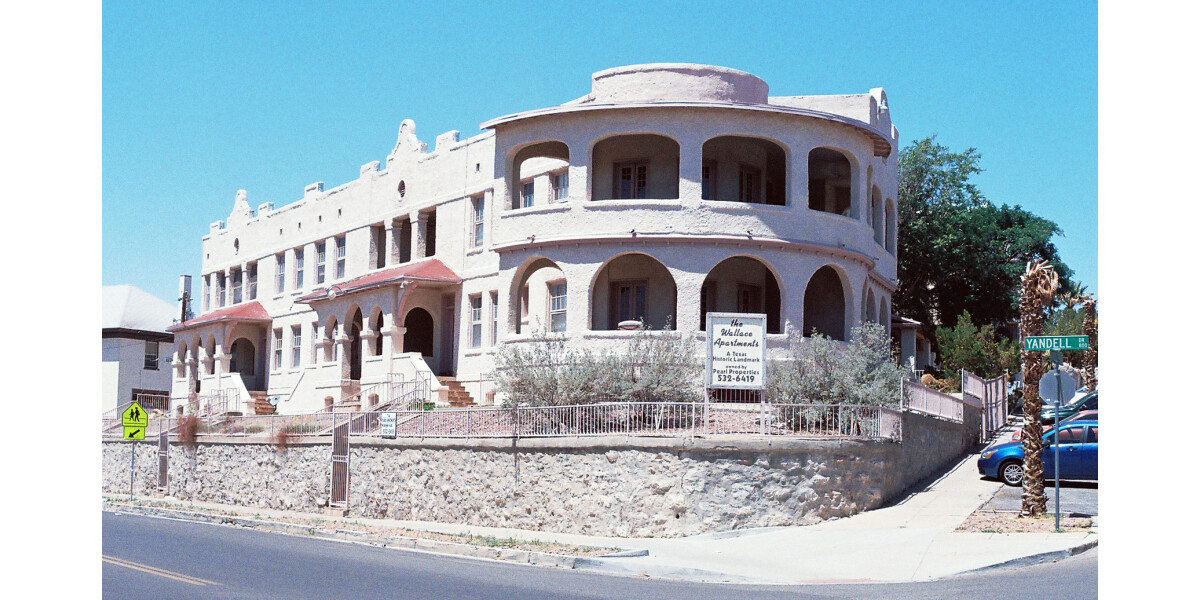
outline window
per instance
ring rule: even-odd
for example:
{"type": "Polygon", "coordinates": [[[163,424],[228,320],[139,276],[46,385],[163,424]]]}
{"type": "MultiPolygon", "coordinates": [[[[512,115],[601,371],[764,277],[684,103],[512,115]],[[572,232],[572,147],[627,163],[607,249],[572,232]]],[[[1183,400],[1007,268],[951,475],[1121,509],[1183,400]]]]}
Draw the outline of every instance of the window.
{"type": "Polygon", "coordinates": [[[158,362],[159,354],[158,342],[150,341],[145,341],[144,370],[159,370],[158,362]]]}
{"type": "Polygon", "coordinates": [[[344,236],[335,239],[336,266],[335,279],[341,279],[345,277],[346,251],[346,241],[344,236]]]}
{"type": "Polygon", "coordinates": [[[717,168],[716,161],[705,161],[702,167],[702,199],[711,200],[715,200],[717,168]]]}
{"type": "Polygon", "coordinates": [[[1089,427],[1087,430],[1087,435],[1084,443],[1093,444],[1098,443],[1098,427],[1089,427]]]}
{"type": "Polygon", "coordinates": [[[273,334],[274,338],[273,351],[273,370],[279,370],[282,365],[283,343],[283,329],[274,329],[273,334]]]}
{"type": "Polygon", "coordinates": [[[276,293],[281,295],[284,291],[285,285],[285,255],[282,253],[276,255],[276,293]]]}
{"type": "Polygon", "coordinates": [[[217,307],[225,307],[225,274],[221,272],[216,273],[217,283],[217,307]]]}
{"type": "Polygon", "coordinates": [[[316,245],[316,284],[319,285],[323,284],[325,280],[325,263],[326,257],[325,246],[325,242],[318,242],[316,245]]]}
{"type": "MultiPolygon", "coordinates": [[[[1084,427],[1061,428],[1058,433],[1059,445],[1071,444],[1078,444],[1083,443],[1084,437],[1084,427]]],[[[1044,437],[1043,445],[1052,445],[1054,442],[1054,432],[1052,431],[1044,437]]]]}
{"type": "Polygon", "coordinates": [[[498,292],[492,291],[490,294],[491,327],[490,340],[490,345],[495,346],[498,338],[498,292]]]}
{"type": "Polygon", "coordinates": [[[524,208],[533,206],[534,200],[534,181],[521,182],[520,207],[524,208]]]}
{"type": "Polygon", "coordinates": [[[251,263],[247,268],[247,295],[249,300],[255,300],[257,296],[257,263],[251,263]]]}
{"type": "Polygon", "coordinates": [[[471,329],[470,348],[480,348],[482,344],[483,317],[482,295],[474,295],[469,298],[470,304],[470,317],[471,329]]]}
{"type": "Polygon", "coordinates": [[[292,357],[291,366],[296,367],[300,366],[301,356],[301,333],[302,329],[300,325],[295,325],[291,327],[292,345],[292,357]]]}
{"type": "Polygon", "coordinates": [[[646,198],[647,177],[647,165],[645,161],[620,163],[614,165],[614,178],[613,189],[616,199],[641,199],[646,198]]]}
{"type": "Polygon", "coordinates": [[[434,256],[436,252],[436,232],[437,228],[436,221],[436,212],[431,212],[426,222],[426,249],[425,256],[430,257],[434,256]]]}
{"type": "Polygon", "coordinates": [[[294,250],[295,254],[295,278],[294,289],[298,290],[304,288],[304,248],[297,248],[294,250]]]}
{"type": "Polygon", "coordinates": [[[483,197],[472,197],[473,223],[473,232],[472,239],[473,247],[481,247],[483,243],[484,207],[484,201],[483,197]]]}
{"type": "Polygon", "coordinates": [[[568,197],[569,191],[568,174],[564,172],[551,175],[551,179],[553,192],[553,197],[556,202],[566,201],[568,197]]]}
{"type": "Polygon", "coordinates": [[[231,271],[232,303],[235,304],[242,302],[242,274],[241,270],[236,268],[231,270],[231,271]]]}
{"type": "Polygon", "coordinates": [[[761,172],[758,168],[742,165],[739,170],[739,184],[738,201],[746,203],[758,203],[760,200],[760,190],[761,172]]]}
{"type": "Polygon", "coordinates": [[[646,293],[647,287],[646,281],[622,281],[612,282],[610,296],[610,314],[613,328],[622,321],[635,320],[645,320],[647,299],[646,293]]]}
{"type": "Polygon", "coordinates": [[[565,282],[556,282],[548,284],[549,300],[549,314],[550,330],[553,332],[562,332],[566,331],[566,321],[567,299],[566,297],[567,287],[565,282]]]}
{"type": "Polygon", "coordinates": [[[311,364],[318,364],[318,343],[319,339],[318,328],[318,324],[314,322],[311,325],[311,364]]]}

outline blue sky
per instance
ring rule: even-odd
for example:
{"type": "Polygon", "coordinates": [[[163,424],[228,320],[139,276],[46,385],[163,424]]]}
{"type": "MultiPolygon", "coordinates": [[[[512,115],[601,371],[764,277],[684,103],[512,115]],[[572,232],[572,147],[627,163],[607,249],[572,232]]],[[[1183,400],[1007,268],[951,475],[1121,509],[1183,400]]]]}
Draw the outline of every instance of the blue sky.
{"type": "Polygon", "coordinates": [[[112,0],[103,3],[102,278],[104,285],[129,283],[173,303],[180,274],[199,275],[200,241],[211,222],[227,218],[237,189],[246,189],[251,207],[267,201],[279,206],[299,200],[306,184],[323,180],[329,188],[358,177],[359,165],[386,157],[402,119],[415,119],[419,137],[428,142],[451,128],[473,136],[481,122],[508,113],[558,104],[588,93],[592,72],[619,65],[649,62],[690,62],[722,65],[752,72],[767,81],[774,95],[861,93],[884,86],[904,145],[930,134],[952,149],[978,148],[985,171],[975,181],[993,203],[1017,204],[1060,225],[1065,234],[1054,241],[1080,281],[1097,293],[1097,12],[1093,3],[803,3],[799,2],[719,3],[473,3],[396,6],[405,3],[189,2],[132,3],[112,0]]]}

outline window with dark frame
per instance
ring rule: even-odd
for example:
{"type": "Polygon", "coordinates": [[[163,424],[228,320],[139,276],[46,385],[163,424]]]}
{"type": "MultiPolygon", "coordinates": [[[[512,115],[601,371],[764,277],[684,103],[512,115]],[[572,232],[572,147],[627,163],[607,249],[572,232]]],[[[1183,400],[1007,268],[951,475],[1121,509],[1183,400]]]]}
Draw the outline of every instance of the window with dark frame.
{"type": "Polygon", "coordinates": [[[569,191],[568,174],[564,172],[552,174],[551,179],[554,201],[560,202],[568,200],[569,191]]]}
{"type": "Polygon", "coordinates": [[[527,208],[533,206],[534,202],[534,183],[531,179],[530,181],[521,182],[520,186],[520,208],[527,208]]]}
{"type": "Polygon", "coordinates": [[[273,370],[279,370],[282,366],[283,344],[283,331],[281,328],[273,329],[273,340],[274,344],[273,351],[273,370]]]}
{"type": "Polygon", "coordinates": [[[631,281],[613,281],[610,285],[610,327],[615,330],[620,322],[634,320],[646,321],[647,293],[647,280],[633,280],[631,281]]]}
{"type": "Polygon", "coordinates": [[[159,370],[158,359],[159,361],[159,343],[154,341],[145,341],[144,358],[144,370],[159,370]]]}
{"type": "Polygon", "coordinates": [[[276,255],[276,294],[282,294],[285,289],[285,256],[282,252],[276,255]]]}
{"type": "Polygon", "coordinates": [[[295,274],[294,289],[298,290],[304,288],[304,264],[305,256],[304,247],[295,248],[295,274]]]}
{"type": "Polygon", "coordinates": [[[247,296],[249,300],[255,300],[257,296],[257,262],[253,262],[248,265],[247,270],[247,296]]]}
{"type": "Polygon", "coordinates": [[[335,252],[336,254],[335,279],[341,279],[345,277],[346,255],[346,240],[344,236],[335,238],[335,252]]]}
{"type": "Polygon", "coordinates": [[[479,247],[483,245],[484,213],[484,198],[481,196],[472,197],[473,228],[472,243],[473,247],[479,247]]]}
{"type": "Polygon", "coordinates": [[[490,312],[491,324],[490,343],[491,347],[497,345],[498,335],[498,292],[493,290],[490,294],[490,312]]]}
{"type": "Polygon", "coordinates": [[[326,251],[325,242],[316,242],[316,284],[319,285],[323,284],[325,280],[325,273],[326,251]]]}
{"type": "Polygon", "coordinates": [[[291,327],[292,347],[292,360],[291,365],[293,368],[301,366],[301,352],[302,330],[301,325],[294,325],[291,327]]]}
{"type": "Polygon", "coordinates": [[[483,330],[483,301],[481,293],[469,297],[470,307],[470,321],[471,325],[470,336],[470,348],[478,348],[482,346],[483,330]]]}

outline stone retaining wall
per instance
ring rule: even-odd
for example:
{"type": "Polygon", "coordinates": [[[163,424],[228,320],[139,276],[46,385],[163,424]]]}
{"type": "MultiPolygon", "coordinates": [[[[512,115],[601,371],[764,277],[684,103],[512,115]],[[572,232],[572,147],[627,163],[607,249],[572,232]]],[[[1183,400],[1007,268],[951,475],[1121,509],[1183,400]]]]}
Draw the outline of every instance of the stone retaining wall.
{"type": "MultiPolygon", "coordinates": [[[[903,442],[847,440],[808,440],[760,436],[728,436],[696,439],[623,437],[442,440],[351,438],[351,514],[364,517],[425,520],[614,536],[675,536],[753,527],[806,524],[876,508],[959,456],[969,445],[969,426],[905,412],[903,442]]],[[[329,438],[301,439],[283,453],[268,444],[232,439],[206,439],[192,452],[172,443],[169,494],[180,499],[318,512],[330,493],[329,438]]],[[[130,491],[129,442],[104,442],[103,491],[120,494],[130,491]]],[[[157,458],[156,444],[142,442],[136,448],[134,492],[143,496],[155,491],[157,458]]]]}

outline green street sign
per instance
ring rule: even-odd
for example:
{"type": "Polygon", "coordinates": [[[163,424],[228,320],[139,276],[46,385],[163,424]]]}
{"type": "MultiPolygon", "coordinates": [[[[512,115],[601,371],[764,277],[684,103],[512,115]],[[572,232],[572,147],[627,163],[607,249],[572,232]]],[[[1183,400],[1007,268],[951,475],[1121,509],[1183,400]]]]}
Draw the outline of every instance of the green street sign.
{"type": "Polygon", "coordinates": [[[1024,350],[1029,351],[1060,350],[1086,350],[1089,348],[1088,343],[1088,336],[1080,335],[1074,335],[1072,336],[1031,336],[1024,338],[1024,350]]]}

